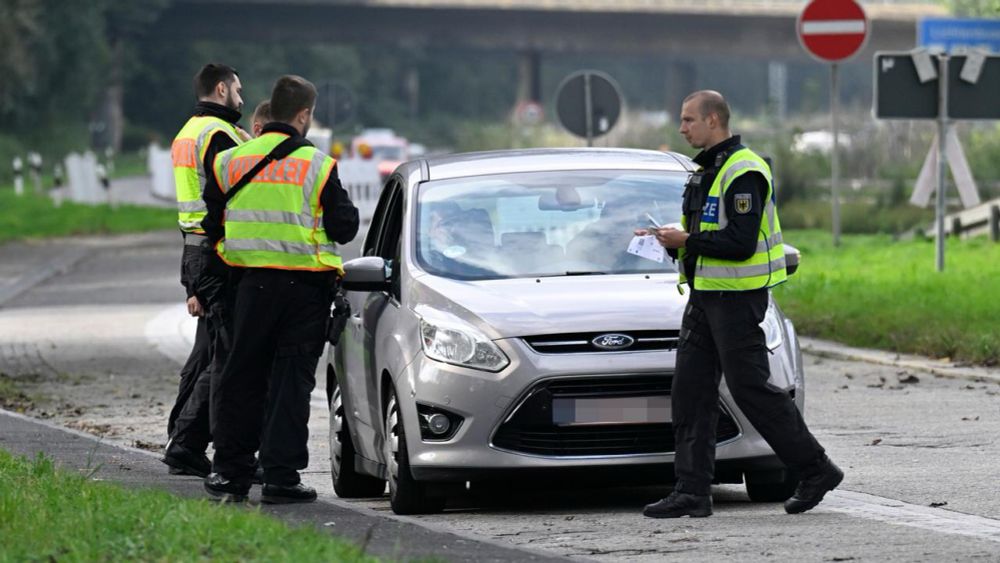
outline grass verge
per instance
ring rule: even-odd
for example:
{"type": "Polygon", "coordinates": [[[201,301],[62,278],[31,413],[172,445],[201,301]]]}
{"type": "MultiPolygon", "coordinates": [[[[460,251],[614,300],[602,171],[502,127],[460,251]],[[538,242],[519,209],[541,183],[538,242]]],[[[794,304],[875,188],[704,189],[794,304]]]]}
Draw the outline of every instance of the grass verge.
{"type": "Polygon", "coordinates": [[[4,210],[0,215],[0,242],[27,238],[148,231],[176,227],[176,211],[166,208],[155,208],[124,205],[112,209],[108,204],[88,205],[65,202],[57,208],[49,198],[29,193],[19,197],[10,189],[0,190],[0,209],[4,210]]]}
{"type": "Polygon", "coordinates": [[[843,342],[849,345],[911,353],[987,365],[1000,364],[1000,330],[996,321],[1000,316],[1000,301],[996,297],[996,281],[1000,276],[1000,246],[982,237],[963,241],[948,239],[945,252],[946,264],[944,273],[935,271],[935,242],[926,240],[894,241],[887,235],[844,235],[839,248],[834,248],[829,232],[792,230],[785,233],[785,240],[802,251],[802,266],[789,282],[775,289],[776,298],[802,334],[843,342]]]}
{"type": "Polygon", "coordinates": [[[237,508],[211,504],[207,501],[184,500],[160,491],[127,490],[111,484],[92,482],[85,476],[56,470],[53,461],[41,456],[31,462],[0,450],[0,537],[4,538],[0,561],[111,561],[132,560],[155,561],[198,560],[252,561],[377,561],[362,554],[358,547],[309,528],[293,528],[265,515],[237,508]]]}

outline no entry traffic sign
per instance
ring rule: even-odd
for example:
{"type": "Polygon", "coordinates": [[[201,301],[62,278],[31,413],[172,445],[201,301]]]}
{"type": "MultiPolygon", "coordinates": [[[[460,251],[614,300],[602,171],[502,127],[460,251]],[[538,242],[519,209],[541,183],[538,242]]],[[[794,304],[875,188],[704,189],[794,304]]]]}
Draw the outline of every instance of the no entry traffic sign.
{"type": "Polygon", "coordinates": [[[797,24],[797,33],[803,48],[813,56],[822,62],[835,63],[848,59],[860,51],[866,41],[869,30],[869,23],[863,8],[855,0],[813,0],[801,11],[797,24]]]}

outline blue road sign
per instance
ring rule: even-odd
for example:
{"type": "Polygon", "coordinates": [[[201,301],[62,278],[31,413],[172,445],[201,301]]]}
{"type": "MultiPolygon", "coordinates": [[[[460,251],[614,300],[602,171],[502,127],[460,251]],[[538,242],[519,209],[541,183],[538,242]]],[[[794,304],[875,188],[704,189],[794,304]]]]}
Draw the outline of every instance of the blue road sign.
{"type": "Polygon", "coordinates": [[[984,48],[995,53],[1000,53],[1000,19],[968,19],[946,18],[924,18],[918,23],[917,34],[917,42],[919,46],[931,48],[939,48],[949,52],[953,51],[957,48],[984,48]]]}

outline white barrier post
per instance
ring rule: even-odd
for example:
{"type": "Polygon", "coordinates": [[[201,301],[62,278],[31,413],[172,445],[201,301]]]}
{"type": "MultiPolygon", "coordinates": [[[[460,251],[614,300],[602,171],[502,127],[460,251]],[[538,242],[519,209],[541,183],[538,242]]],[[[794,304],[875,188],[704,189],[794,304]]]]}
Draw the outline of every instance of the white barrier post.
{"type": "Polygon", "coordinates": [[[15,194],[19,196],[23,195],[24,188],[23,181],[23,162],[20,156],[15,156],[12,162],[12,166],[14,175],[14,184],[15,194]]]}

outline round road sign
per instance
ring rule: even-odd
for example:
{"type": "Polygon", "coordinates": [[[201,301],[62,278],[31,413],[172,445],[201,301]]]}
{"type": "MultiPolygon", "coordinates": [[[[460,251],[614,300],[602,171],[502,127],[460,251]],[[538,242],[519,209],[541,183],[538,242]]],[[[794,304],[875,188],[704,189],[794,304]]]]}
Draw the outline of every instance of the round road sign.
{"type": "Polygon", "coordinates": [[[620,115],[622,98],[618,86],[610,76],[599,71],[585,70],[570,74],[559,87],[556,97],[556,113],[561,124],[570,132],[580,137],[590,139],[604,135],[615,125],[620,115]]]}
{"type": "Polygon", "coordinates": [[[513,112],[515,121],[520,124],[527,125],[536,125],[542,121],[544,117],[544,112],[542,106],[538,102],[532,101],[523,101],[518,103],[513,112]]]}
{"type": "Polygon", "coordinates": [[[822,62],[835,63],[848,59],[858,53],[867,39],[870,27],[864,9],[854,0],[811,0],[799,15],[797,26],[797,33],[803,47],[814,57],[822,62]]]}

